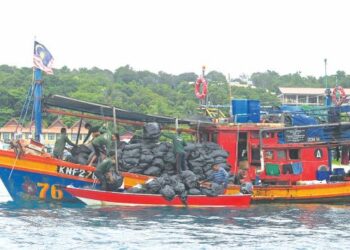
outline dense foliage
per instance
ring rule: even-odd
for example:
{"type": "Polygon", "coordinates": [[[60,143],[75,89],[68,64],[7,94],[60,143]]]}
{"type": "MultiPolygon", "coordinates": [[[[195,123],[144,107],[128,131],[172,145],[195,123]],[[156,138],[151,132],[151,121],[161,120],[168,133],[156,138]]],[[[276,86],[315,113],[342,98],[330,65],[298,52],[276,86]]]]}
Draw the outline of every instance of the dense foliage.
{"type": "MultiPolygon", "coordinates": [[[[197,74],[191,72],[178,75],[174,75],[163,72],[154,73],[147,71],[137,71],[127,65],[117,69],[113,72],[96,68],[89,69],[83,68],[72,70],[66,67],[55,70],[55,76],[44,76],[44,94],[59,94],[88,101],[112,104],[121,108],[151,114],[158,114],[181,117],[190,117],[195,114],[199,102],[194,95],[192,83],[196,80],[197,74]]],[[[216,71],[210,71],[206,76],[209,83],[209,100],[212,105],[227,105],[230,101],[230,91],[232,97],[238,99],[242,98],[259,99],[264,104],[278,104],[278,98],[269,92],[276,92],[278,86],[324,87],[324,77],[317,78],[309,76],[305,78],[298,73],[285,75],[280,75],[276,72],[270,71],[259,73],[253,73],[250,78],[256,88],[234,87],[230,88],[224,74],[216,71]]],[[[22,107],[29,87],[32,81],[32,68],[18,68],[5,65],[0,65],[0,125],[12,117],[18,117],[22,107]]],[[[329,85],[334,86],[337,80],[343,87],[350,87],[350,76],[339,70],[337,74],[328,78],[329,85]]],[[[49,116],[46,121],[53,119],[55,117],[49,116]]],[[[245,82],[241,79],[235,79],[240,82],[245,82]]],[[[73,121],[67,117],[68,123],[73,121]]]]}

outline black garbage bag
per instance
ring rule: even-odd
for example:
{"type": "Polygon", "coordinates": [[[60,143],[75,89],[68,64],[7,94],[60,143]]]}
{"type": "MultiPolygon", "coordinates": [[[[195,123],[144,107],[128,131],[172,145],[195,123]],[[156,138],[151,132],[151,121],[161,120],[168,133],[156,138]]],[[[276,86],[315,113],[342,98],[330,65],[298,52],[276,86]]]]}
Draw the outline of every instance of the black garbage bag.
{"type": "Polygon", "coordinates": [[[153,166],[156,166],[162,169],[164,168],[164,161],[160,158],[155,158],[152,163],[153,166]]]}
{"type": "Polygon", "coordinates": [[[208,155],[212,158],[215,158],[220,156],[224,158],[227,158],[228,157],[228,153],[224,150],[214,150],[213,152],[208,155]]]}
{"type": "Polygon", "coordinates": [[[169,201],[173,200],[176,195],[175,191],[174,190],[170,185],[168,185],[164,186],[160,191],[160,194],[162,194],[164,198],[168,201],[169,201]]]}
{"type": "Polygon", "coordinates": [[[124,178],[125,177],[123,177],[119,175],[114,171],[110,171],[106,173],[107,187],[107,191],[118,191],[118,189],[122,186],[124,178]]]}
{"type": "Polygon", "coordinates": [[[76,155],[80,154],[81,153],[89,154],[93,151],[87,146],[85,145],[77,145],[79,146],[74,146],[71,150],[71,154],[75,156],[76,155]]]}
{"type": "Polygon", "coordinates": [[[198,179],[196,175],[191,171],[190,170],[186,170],[181,173],[181,177],[183,180],[183,182],[187,188],[194,188],[198,186],[198,179]]]}
{"type": "Polygon", "coordinates": [[[138,165],[139,161],[139,159],[137,158],[123,158],[123,161],[127,164],[135,166],[138,165]]]}
{"type": "Polygon", "coordinates": [[[140,162],[143,163],[151,163],[153,161],[154,157],[152,154],[142,154],[140,158],[140,162]]]}
{"type": "Polygon", "coordinates": [[[211,187],[210,189],[206,188],[202,188],[201,190],[202,194],[212,197],[214,197],[224,193],[225,190],[223,185],[218,184],[216,183],[212,183],[211,187]]]}
{"type": "Polygon", "coordinates": [[[141,167],[137,166],[135,167],[134,167],[128,170],[129,173],[135,173],[139,174],[143,173],[144,169],[141,167]]]}
{"type": "Polygon", "coordinates": [[[152,179],[154,180],[149,180],[151,181],[146,182],[145,186],[148,192],[155,194],[159,192],[159,191],[162,187],[160,183],[157,179],[152,179]]]}
{"type": "Polygon", "coordinates": [[[207,164],[205,162],[189,161],[188,160],[188,165],[189,165],[191,169],[200,168],[201,168],[205,165],[207,164]]]}
{"type": "Polygon", "coordinates": [[[146,123],[143,127],[143,134],[144,138],[149,139],[159,138],[161,133],[161,131],[160,127],[158,123],[153,122],[151,123],[146,123]]]}
{"type": "Polygon", "coordinates": [[[192,151],[196,149],[196,145],[193,143],[187,143],[187,144],[184,148],[185,151],[188,152],[192,151]]]}
{"type": "Polygon", "coordinates": [[[121,157],[126,158],[139,158],[141,156],[141,152],[140,149],[133,149],[129,150],[124,150],[123,152],[123,156],[121,157]]]}
{"type": "Polygon", "coordinates": [[[202,168],[200,167],[194,167],[192,170],[194,174],[198,175],[196,176],[200,175],[203,175],[204,173],[202,168]]]}
{"type": "Polygon", "coordinates": [[[204,172],[210,171],[212,168],[212,164],[207,164],[202,167],[204,172]]]}
{"type": "Polygon", "coordinates": [[[168,146],[167,144],[162,142],[163,143],[158,144],[156,148],[155,146],[152,150],[153,154],[156,154],[158,152],[168,152],[169,150],[168,146]]]}
{"type": "Polygon", "coordinates": [[[182,194],[186,189],[184,184],[180,182],[176,182],[176,183],[172,185],[173,188],[177,195],[178,194],[182,194]]]}
{"type": "Polygon", "coordinates": [[[172,184],[172,180],[169,175],[165,174],[163,174],[163,175],[157,178],[157,180],[160,184],[162,187],[166,185],[170,185],[172,184]]]}
{"type": "Polygon", "coordinates": [[[155,144],[159,142],[159,139],[157,138],[144,138],[142,141],[144,145],[155,144]]]}
{"type": "Polygon", "coordinates": [[[205,174],[208,178],[209,177],[213,174],[213,170],[211,169],[207,171],[206,170],[205,174]]]}
{"type": "Polygon", "coordinates": [[[189,159],[195,159],[199,157],[200,157],[200,153],[196,150],[195,150],[191,152],[189,156],[189,159]]]}
{"type": "Polygon", "coordinates": [[[191,195],[201,195],[202,194],[200,190],[196,188],[192,188],[188,190],[188,194],[191,195]]]}
{"type": "Polygon", "coordinates": [[[146,175],[155,176],[159,176],[161,172],[161,169],[160,168],[155,166],[152,166],[150,167],[144,171],[145,176],[146,175]]]}
{"type": "Polygon", "coordinates": [[[140,143],[137,143],[133,144],[126,144],[124,147],[124,151],[128,151],[136,149],[140,149],[142,146],[142,144],[140,143]]]}
{"type": "Polygon", "coordinates": [[[227,162],[227,158],[225,158],[221,156],[214,158],[214,162],[212,163],[218,164],[222,163],[226,163],[227,162]]]}
{"type": "Polygon", "coordinates": [[[171,151],[169,152],[168,153],[164,155],[163,160],[166,162],[174,164],[176,163],[176,159],[174,153],[171,151]]]}

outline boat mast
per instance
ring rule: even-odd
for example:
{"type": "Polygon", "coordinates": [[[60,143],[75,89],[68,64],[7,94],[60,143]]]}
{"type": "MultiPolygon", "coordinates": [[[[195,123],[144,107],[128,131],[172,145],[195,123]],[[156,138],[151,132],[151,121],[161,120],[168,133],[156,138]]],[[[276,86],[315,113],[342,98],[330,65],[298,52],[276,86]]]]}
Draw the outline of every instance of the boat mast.
{"type": "Polygon", "coordinates": [[[35,140],[40,143],[40,139],[42,132],[42,107],[41,103],[42,97],[42,70],[35,67],[34,72],[34,80],[35,84],[34,89],[34,107],[35,127],[35,140]]]}

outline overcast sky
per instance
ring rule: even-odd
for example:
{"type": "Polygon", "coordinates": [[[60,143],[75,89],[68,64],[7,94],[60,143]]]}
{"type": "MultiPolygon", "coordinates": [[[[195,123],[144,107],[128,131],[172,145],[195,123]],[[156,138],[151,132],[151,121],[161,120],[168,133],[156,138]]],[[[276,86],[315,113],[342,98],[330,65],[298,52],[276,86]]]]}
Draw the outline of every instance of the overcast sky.
{"type": "Polygon", "coordinates": [[[137,70],[164,71],[170,73],[195,72],[200,73],[201,65],[206,65],[209,70],[217,70],[234,77],[243,73],[248,74],[259,71],[274,70],[282,74],[301,71],[303,75],[323,76],[324,70],[323,58],[328,58],[328,70],[331,74],[340,69],[350,73],[350,38],[349,1],[293,0],[197,0],[127,0],[123,1],[111,0],[34,0],[0,0],[0,64],[32,67],[32,53],[34,36],[50,50],[55,59],[55,67],[59,68],[65,65],[71,68],[85,67],[90,68],[94,66],[113,70],[128,63],[137,70]]]}

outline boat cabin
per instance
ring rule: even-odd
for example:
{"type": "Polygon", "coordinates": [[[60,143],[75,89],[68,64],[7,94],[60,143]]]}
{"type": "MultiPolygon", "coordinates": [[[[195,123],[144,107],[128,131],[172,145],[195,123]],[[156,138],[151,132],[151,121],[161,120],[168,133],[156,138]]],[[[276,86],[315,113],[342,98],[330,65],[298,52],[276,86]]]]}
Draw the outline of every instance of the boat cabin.
{"type": "Polygon", "coordinates": [[[285,140],[284,124],[263,124],[233,124],[209,126],[203,128],[200,133],[200,141],[211,141],[219,144],[229,153],[228,162],[231,166],[231,173],[238,174],[240,170],[246,170],[248,173],[248,178],[252,181],[259,179],[264,183],[277,184],[292,184],[302,180],[316,180],[318,171],[328,169],[328,150],[326,146],[313,142],[290,142],[285,140]]]}

